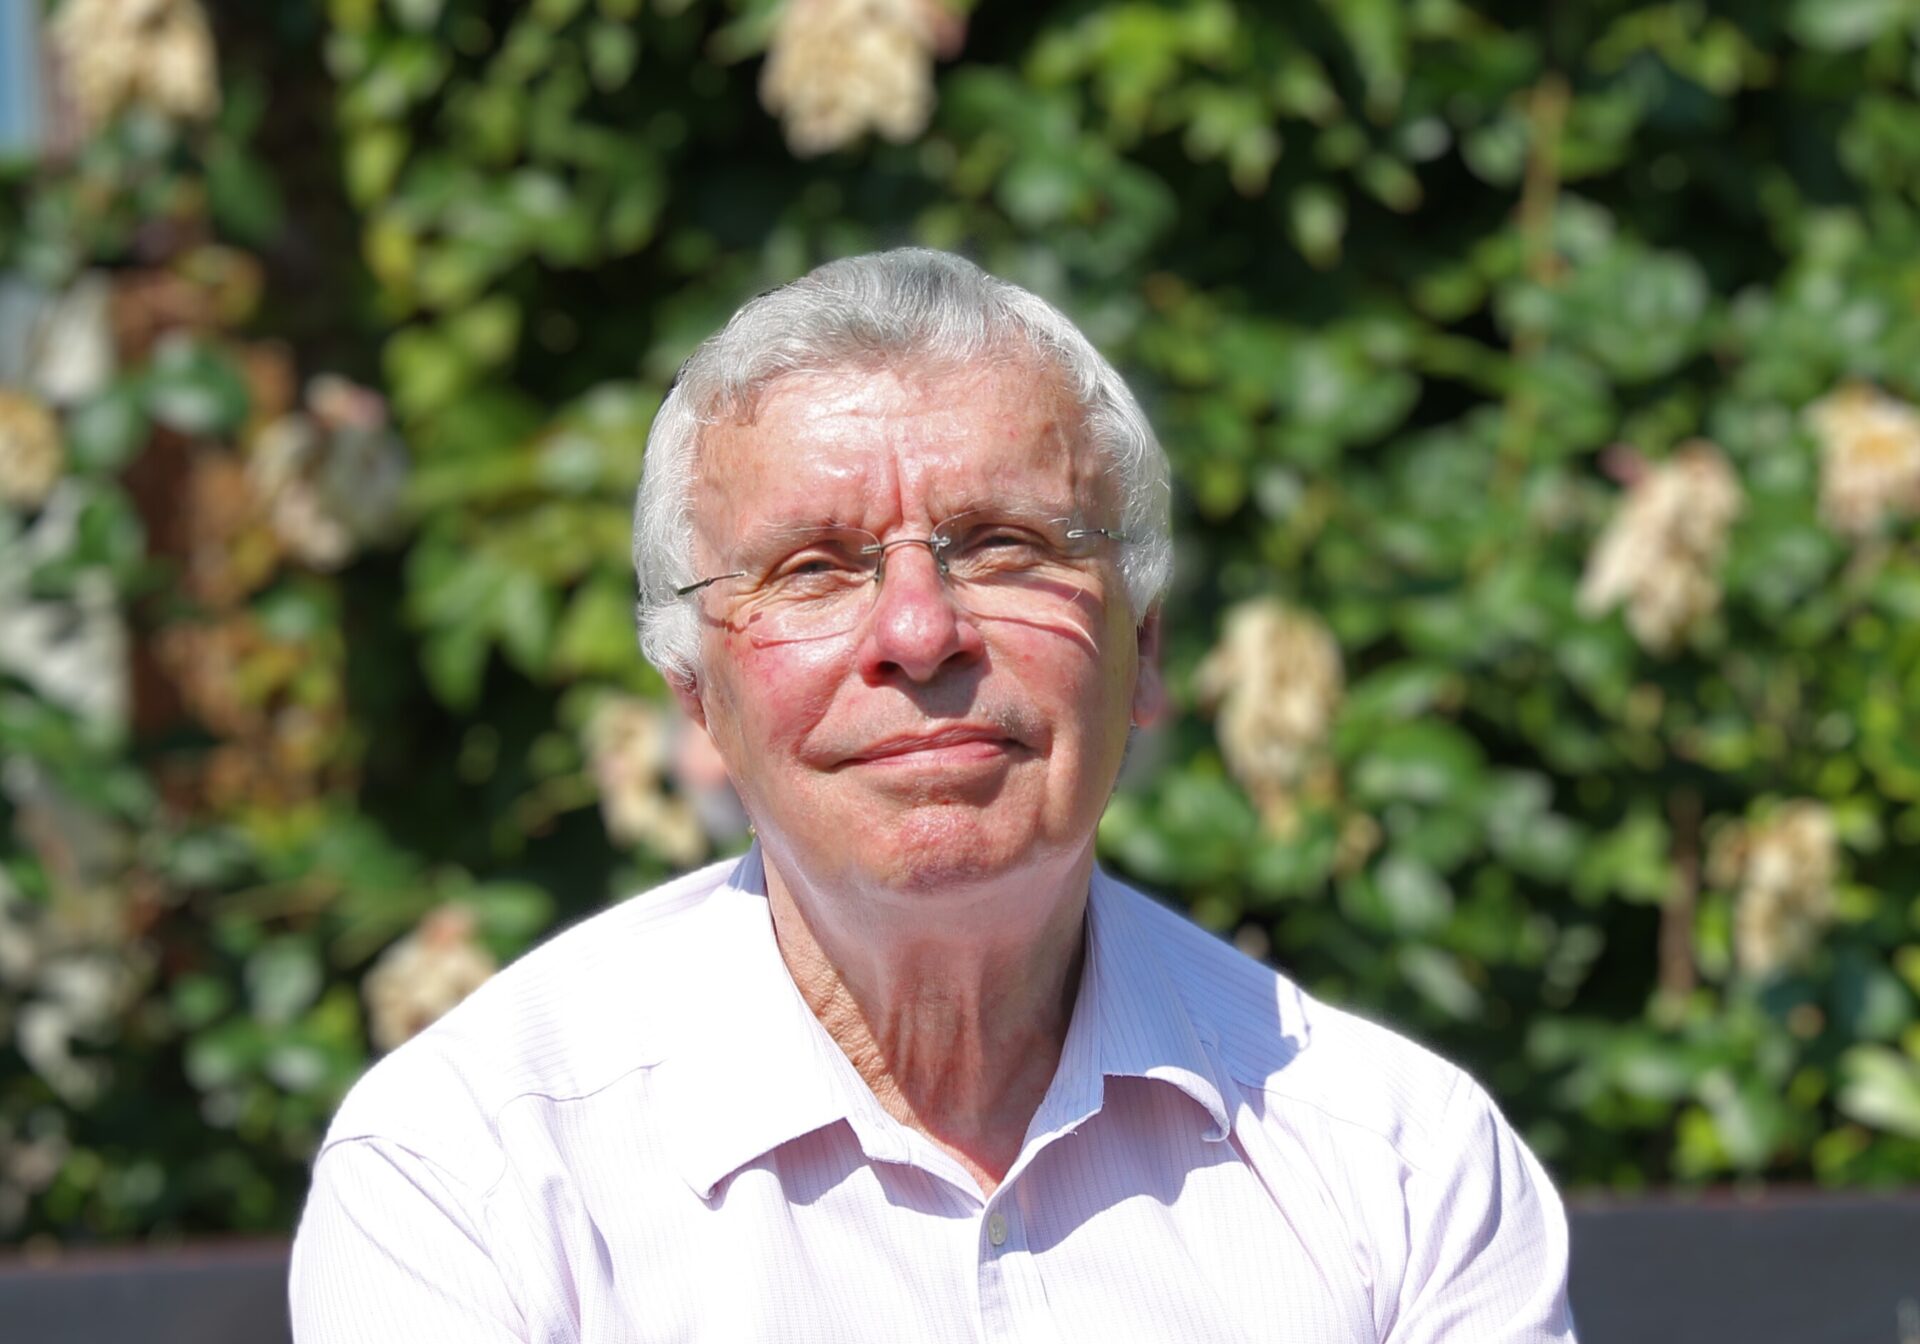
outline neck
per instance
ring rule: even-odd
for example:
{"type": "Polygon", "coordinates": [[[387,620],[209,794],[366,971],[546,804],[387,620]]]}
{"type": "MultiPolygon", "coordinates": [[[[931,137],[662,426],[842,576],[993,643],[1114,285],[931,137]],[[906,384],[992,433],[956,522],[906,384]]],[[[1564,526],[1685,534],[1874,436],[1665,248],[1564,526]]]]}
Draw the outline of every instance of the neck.
{"type": "Polygon", "coordinates": [[[1092,860],[1090,851],[1053,880],[1010,881],[956,900],[943,900],[930,916],[925,899],[880,900],[817,889],[787,880],[788,866],[767,857],[767,888],[779,948],[803,998],[891,1115],[923,1133],[960,1162],[989,1194],[1006,1177],[1055,1073],[1078,991],[1092,860]]]}

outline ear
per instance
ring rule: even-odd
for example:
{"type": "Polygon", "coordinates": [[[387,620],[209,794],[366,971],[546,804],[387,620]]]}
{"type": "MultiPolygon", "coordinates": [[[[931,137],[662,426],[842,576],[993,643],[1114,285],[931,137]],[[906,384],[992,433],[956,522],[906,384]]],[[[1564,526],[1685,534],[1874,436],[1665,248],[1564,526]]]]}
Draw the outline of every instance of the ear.
{"type": "Polygon", "coordinates": [[[1161,666],[1161,608],[1156,604],[1142,621],[1136,633],[1138,660],[1131,721],[1135,727],[1147,727],[1158,721],[1166,711],[1166,691],[1161,666]]]}
{"type": "Polygon", "coordinates": [[[703,700],[699,692],[697,680],[692,674],[672,673],[666,677],[668,686],[686,717],[705,731],[709,731],[703,700]]]}

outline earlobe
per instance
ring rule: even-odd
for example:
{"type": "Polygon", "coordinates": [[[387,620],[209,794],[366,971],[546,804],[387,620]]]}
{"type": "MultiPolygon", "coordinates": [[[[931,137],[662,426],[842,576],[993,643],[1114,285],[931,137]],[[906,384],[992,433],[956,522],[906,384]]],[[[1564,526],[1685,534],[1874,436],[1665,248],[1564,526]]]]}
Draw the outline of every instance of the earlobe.
{"type": "Polygon", "coordinates": [[[1162,717],[1166,709],[1165,685],[1160,666],[1161,638],[1161,610],[1158,606],[1150,610],[1136,631],[1137,647],[1137,672],[1132,706],[1131,723],[1138,728],[1150,727],[1162,717]]]}
{"type": "Polygon", "coordinates": [[[667,680],[669,688],[686,717],[705,731],[709,731],[704,706],[696,678],[690,674],[669,674],[667,680]]]}

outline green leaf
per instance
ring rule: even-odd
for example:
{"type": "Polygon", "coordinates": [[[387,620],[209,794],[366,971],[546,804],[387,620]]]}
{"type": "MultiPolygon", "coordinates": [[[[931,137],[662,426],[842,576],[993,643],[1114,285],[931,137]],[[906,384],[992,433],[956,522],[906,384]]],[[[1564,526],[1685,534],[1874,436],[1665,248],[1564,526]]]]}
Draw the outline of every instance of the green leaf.
{"type": "Polygon", "coordinates": [[[537,575],[518,570],[507,575],[495,598],[494,625],[503,649],[512,660],[531,675],[539,676],[545,669],[551,656],[557,603],[554,595],[537,575]]]}
{"type": "Polygon", "coordinates": [[[245,382],[227,360],[211,351],[187,341],[175,340],[161,344],[145,379],[145,407],[154,420],[179,433],[194,436],[216,436],[237,428],[247,413],[248,397],[245,382]]]}
{"type": "Polygon", "coordinates": [[[149,428],[138,385],[121,380],[75,410],[66,421],[66,440],[73,468],[83,472],[105,474],[114,472],[125,466],[145,443],[149,428]]]}
{"type": "Polygon", "coordinates": [[[457,898],[474,910],[482,935],[495,955],[503,960],[519,954],[535,941],[551,924],[555,911],[554,899],[548,891],[530,882],[490,882],[462,890],[457,898]]]}
{"type": "Polygon", "coordinates": [[[1396,852],[1383,860],[1374,874],[1374,881],[1384,909],[1396,930],[1409,936],[1427,933],[1444,926],[1453,909],[1453,895],[1445,882],[1433,868],[1417,859],[1396,852]]]}
{"type": "Polygon", "coordinates": [[[640,45],[638,36],[631,27],[623,23],[598,22],[589,29],[586,39],[588,65],[595,87],[604,92],[610,92],[624,86],[629,80],[638,61],[640,45]]]}
{"type": "Polygon", "coordinates": [[[1669,828],[1650,804],[1637,805],[1625,820],[1597,838],[1581,858],[1574,875],[1574,889],[1586,901],[1610,894],[1635,903],[1656,904],[1664,900],[1672,888],[1673,872],[1669,857],[1671,844],[1669,828]]]}
{"type": "Polygon", "coordinates": [[[638,160],[626,171],[607,208],[603,229],[610,254],[624,255],[638,250],[653,239],[661,213],[667,202],[667,182],[657,160],[650,155],[638,160]]]}
{"type": "Polygon", "coordinates": [[[285,1026],[291,1023],[315,1001],[323,984],[322,970],[315,949],[304,940],[290,937],[273,940],[263,945],[247,959],[245,976],[250,1004],[256,1021],[269,1026],[285,1026]]]}
{"type": "Polygon", "coordinates": [[[1876,958],[1865,955],[1858,948],[1847,947],[1835,957],[1834,1026],[1850,1039],[1862,1041],[1884,1041],[1893,1039],[1914,1021],[1914,1001],[1898,977],[1876,958]]]}
{"type": "Polygon", "coordinates": [[[1327,184],[1308,184],[1297,189],[1290,198],[1289,219],[1292,238],[1303,257],[1316,268],[1327,269],[1337,264],[1340,258],[1347,222],[1346,204],[1343,194],[1327,184]]]}
{"type": "Polygon", "coordinates": [[[1787,14],[1788,27],[1794,36],[1812,48],[1829,51],[1846,51],[1865,46],[1913,17],[1913,7],[1909,0],[1794,0],[1787,14]]]}
{"type": "Polygon", "coordinates": [[[1295,898],[1313,895],[1324,887],[1329,878],[1339,853],[1337,818],[1308,816],[1296,833],[1283,839],[1268,839],[1254,848],[1248,862],[1247,879],[1256,892],[1264,897],[1295,898]]]}
{"type": "Polygon", "coordinates": [[[1920,1139],[1920,1062],[1883,1045],[1859,1045],[1848,1051],[1841,1060],[1842,1084],[1837,1101],[1842,1112],[1861,1123],[1914,1139],[1920,1139]]]}
{"type": "Polygon", "coordinates": [[[1387,123],[1399,106],[1408,74],[1409,48],[1407,27],[1409,7],[1400,0],[1344,0],[1326,7],[1326,13],[1341,29],[1365,83],[1367,108],[1376,122],[1387,123]]]}
{"type": "Polygon", "coordinates": [[[1520,872],[1546,882],[1562,882],[1581,858],[1585,845],[1584,833],[1573,821],[1551,810],[1551,784],[1543,774],[1513,771],[1496,775],[1486,790],[1484,805],[1488,840],[1495,854],[1520,872]]]}
{"type": "Polygon", "coordinates": [[[1483,1009],[1482,995],[1466,976],[1457,958],[1441,949],[1419,945],[1401,947],[1395,959],[1398,969],[1409,985],[1426,1001],[1445,1015],[1458,1021],[1473,1021],[1481,1016],[1483,1009]]]}
{"type": "Polygon", "coordinates": [[[450,709],[459,712],[470,711],[478,701],[491,645],[489,638],[481,629],[471,626],[452,626],[431,630],[423,635],[420,646],[423,672],[438,698],[450,709]]]}
{"type": "Polygon", "coordinates": [[[263,595],[256,603],[255,610],[264,630],[274,638],[287,643],[312,644],[338,627],[339,611],[332,590],[317,583],[285,583],[263,595]]]}
{"type": "Polygon", "coordinates": [[[254,1068],[264,1051],[264,1043],[258,1025],[247,1019],[233,1019],[197,1035],[188,1043],[184,1060],[186,1076],[196,1089],[207,1092],[239,1082],[254,1068]]]}
{"type": "Polygon", "coordinates": [[[1468,800],[1481,783],[1482,753],[1473,739],[1456,726],[1434,720],[1393,725],[1355,762],[1352,776],[1355,790],[1370,806],[1397,800],[1428,804],[1468,800]]]}
{"type": "Polygon", "coordinates": [[[174,983],[170,995],[170,1003],[175,1022],[187,1032],[200,1030],[225,1014],[232,1004],[232,993],[228,984],[216,975],[200,973],[184,976],[174,983]]]}
{"type": "Polygon", "coordinates": [[[617,677],[631,670],[637,656],[635,602],[631,581],[624,577],[619,581],[598,577],[586,581],[572,597],[555,637],[554,669],[567,675],[617,677]]]}
{"type": "Polygon", "coordinates": [[[1614,1082],[1627,1094],[1670,1105],[1682,1100],[1694,1090],[1696,1075],[1695,1065],[1685,1051],[1675,1048],[1672,1042],[1642,1033],[1628,1031],[1622,1033],[1610,1051],[1607,1066],[1614,1082]]]}
{"type": "Polygon", "coordinates": [[[388,5],[403,28],[415,32],[423,32],[432,28],[438,22],[446,0],[387,0],[388,5]]]}
{"type": "Polygon", "coordinates": [[[386,342],[385,367],[394,397],[403,414],[411,418],[425,416],[443,407],[460,393],[472,376],[472,366],[454,342],[423,327],[411,327],[398,331],[386,342]]]}
{"type": "Polygon", "coordinates": [[[206,186],[209,208],[221,231],[229,239],[256,246],[267,246],[283,230],[285,210],[279,187],[271,171],[253,155],[230,143],[221,143],[209,151],[206,167],[206,186]]]}
{"type": "Polygon", "coordinates": [[[351,134],[346,143],[344,178],[349,198],[357,205],[365,207],[386,196],[390,192],[409,151],[409,137],[404,127],[387,124],[374,124],[351,134]]]}
{"type": "Polygon", "coordinates": [[[448,319],[444,327],[445,338],[463,356],[463,362],[479,369],[491,368],[507,361],[513,354],[519,340],[520,306],[508,296],[495,295],[470,307],[448,319]]]}
{"type": "Polygon", "coordinates": [[[1786,1107],[1778,1091],[1765,1080],[1752,1074],[1737,1078],[1728,1070],[1716,1070],[1702,1079],[1697,1089],[1713,1120],[1716,1136],[1728,1162],[1737,1169],[1757,1170],[1767,1163],[1782,1140],[1787,1119],[1786,1107]]]}
{"type": "Polygon", "coordinates": [[[1416,662],[1393,663],[1354,682],[1342,704],[1335,740],[1346,745],[1343,755],[1390,722],[1419,719],[1443,703],[1456,700],[1464,693],[1459,675],[1443,665],[1416,662]]]}

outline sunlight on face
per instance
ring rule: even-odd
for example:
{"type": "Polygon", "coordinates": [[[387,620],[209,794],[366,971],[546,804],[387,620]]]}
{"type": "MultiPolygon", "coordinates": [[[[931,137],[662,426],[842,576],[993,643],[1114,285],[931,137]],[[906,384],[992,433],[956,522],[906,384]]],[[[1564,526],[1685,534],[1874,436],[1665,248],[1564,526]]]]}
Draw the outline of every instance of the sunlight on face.
{"type": "Polygon", "coordinates": [[[1027,364],[1003,363],[973,371],[860,370],[791,376],[770,387],[747,422],[713,425],[703,439],[696,525],[696,568],[725,578],[703,595],[703,670],[686,700],[708,724],[772,857],[798,865],[812,879],[901,892],[951,890],[1083,860],[1119,766],[1130,724],[1150,682],[1113,551],[1094,530],[1117,524],[1116,492],[1084,440],[1078,410],[1054,377],[1027,364]],[[869,542],[880,546],[885,581],[875,584],[869,542]],[[806,534],[819,544],[784,548],[783,540],[806,534]],[[957,524],[934,545],[935,528],[958,517],[957,524]]]}

